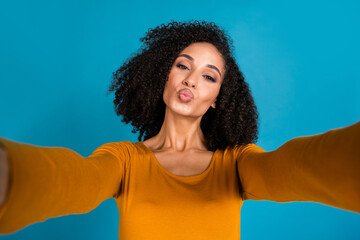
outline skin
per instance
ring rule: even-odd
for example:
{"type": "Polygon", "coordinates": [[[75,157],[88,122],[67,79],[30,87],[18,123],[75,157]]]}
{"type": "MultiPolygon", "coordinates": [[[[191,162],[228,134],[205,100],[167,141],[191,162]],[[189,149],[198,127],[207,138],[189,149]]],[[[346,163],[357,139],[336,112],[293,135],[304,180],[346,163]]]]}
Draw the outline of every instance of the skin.
{"type": "Polygon", "coordinates": [[[221,86],[225,72],[224,68],[225,64],[222,56],[216,48],[211,43],[202,42],[192,44],[180,52],[171,69],[164,89],[163,98],[166,105],[164,121],[160,131],[156,136],[143,142],[155,155],[160,164],[171,173],[181,176],[186,176],[197,175],[206,170],[211,161],[213,153],[206,148],[206,141],[200,127],[200,123],[203,116],[210,107],[216,108],[215,102],[221,86]],[[184,88],[192,91],[193,99],[189,102],[184,102],[179,97],[179,91],[184,88]]]}

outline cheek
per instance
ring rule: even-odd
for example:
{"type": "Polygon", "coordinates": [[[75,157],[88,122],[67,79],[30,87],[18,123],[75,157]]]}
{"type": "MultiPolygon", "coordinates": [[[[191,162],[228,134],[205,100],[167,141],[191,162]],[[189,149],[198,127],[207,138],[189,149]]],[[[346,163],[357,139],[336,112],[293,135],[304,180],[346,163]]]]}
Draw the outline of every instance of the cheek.
{"type": "Polygon", "coordinates": [[[164,99],[165,97],[169,97],[175,93],[177,88],[179,84],[179,83],[178,79],[176,79],[176,74],[172,74],[170,73],[168,77],[166,82],[165,83],[163,95],[164,99]]]}
{"type": "Polygon", "coordinates": [[[213,89],[209,89],[205,92],[201,95],[203,95],[203,99],[207,102],[211,102],[212,103],[217,97],[219,93],[219,88],[215,88],[213,89]]]}
{"type": "Polygon", "coordinates": [[[167,81],[164,88],[163,95],[163,102],[164,100],[165,104],[168,104],[169,100],[174,93],[172,91],[173,88],[170,82],[168,81],[167,81]]]}
{"type": "Polygon", "coordinates": [[[163,95],[163,99],[166,104],[168,96],[169,95],[168,93],[168,89],[167,85],[169,84],[166,83],[164,88],[163,95]]]}

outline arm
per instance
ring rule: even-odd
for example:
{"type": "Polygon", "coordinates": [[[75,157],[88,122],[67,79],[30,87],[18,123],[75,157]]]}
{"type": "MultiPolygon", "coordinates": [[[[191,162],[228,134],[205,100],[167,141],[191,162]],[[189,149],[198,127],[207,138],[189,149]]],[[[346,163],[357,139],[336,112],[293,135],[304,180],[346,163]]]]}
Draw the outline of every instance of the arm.
{"type": "Polygon", "coordinates": [[[9,165],[7,157],[7,155],[4,148],[0,145],[0,207],[1,207],[5,199],[6,194],[7,192],[7,188],[9,180],[9,165]]]}
{"type": "Polygon", "coordinates": [[[250,199],[255,200],[269,200],[278,202],[299,201],[313,201],[352,211],[360,212],[360,122],[347,127],[331,130],[325,133],[312,136],[300,137],[290,140],[276,150],[271,152],[266,152],[252,143],[238,149],[238,169],[243,191],[242,195],[244,200],[250,199]]]}
{"type": "Polygon", "coordinates": [[[93,152],[89,157],[85,158],[70,149],[57,147],[42,147],[19,143],[0,138],[0,142],[5,148],[9,161],[10,177],[7,194],[5,200],[0,209],[0,233],[11,233],[32,223],[46,220],[48,218],[64,215],[86,213],[98,206],[101,202],[118,194],[126,159],[129,158],[127,151],[123,151],[120,143],[112,143],[104,144],[93,152]]]}

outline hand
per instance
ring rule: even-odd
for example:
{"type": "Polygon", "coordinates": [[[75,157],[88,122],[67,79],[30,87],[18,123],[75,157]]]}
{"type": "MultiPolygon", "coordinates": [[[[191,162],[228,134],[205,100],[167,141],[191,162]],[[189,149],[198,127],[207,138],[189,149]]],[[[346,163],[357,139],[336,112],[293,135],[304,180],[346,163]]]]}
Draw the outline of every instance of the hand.
{"type": "Polygon", "coordinates": [[[7,154],[5,150],[0,145],[0,206],[2,205],[6,198],[7,190],[9,182],[9,164],[7,154]]]}

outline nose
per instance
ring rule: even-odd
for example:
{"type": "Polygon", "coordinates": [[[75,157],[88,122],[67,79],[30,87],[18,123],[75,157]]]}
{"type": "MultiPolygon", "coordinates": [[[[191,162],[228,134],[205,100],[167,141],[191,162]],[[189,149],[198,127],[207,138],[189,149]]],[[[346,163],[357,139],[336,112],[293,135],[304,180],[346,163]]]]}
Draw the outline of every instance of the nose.
{"type": "Polygon", "coordinates": [[[196,76],[193,75],[195,74],[190,74],[181,82],[186,86],[192,88],[197,88],[197,83],[196,76]]]}

